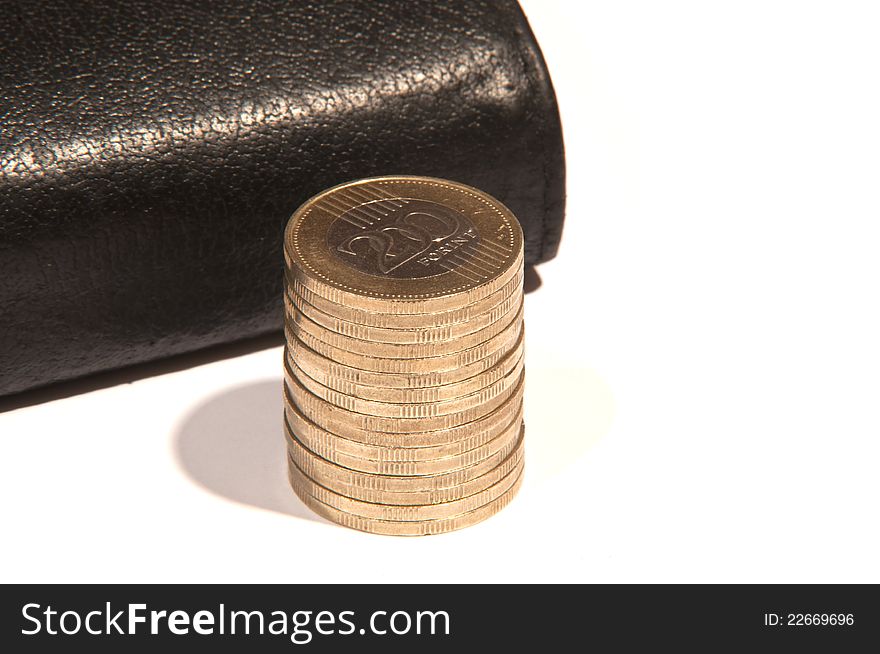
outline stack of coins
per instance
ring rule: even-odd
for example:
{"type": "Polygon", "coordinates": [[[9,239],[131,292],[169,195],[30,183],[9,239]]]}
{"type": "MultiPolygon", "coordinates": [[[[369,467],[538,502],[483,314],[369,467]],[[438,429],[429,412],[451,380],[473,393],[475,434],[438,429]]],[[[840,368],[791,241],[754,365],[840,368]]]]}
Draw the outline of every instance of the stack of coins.
{"type": "Polygon", "coordinates": [[[523,245],[521,227],[508,209],[488,195],[464,185],[433,178],[394,176],[362,180],[332,188],[306,202],[293,216],[285,232],[285,418],[291,486],[312,510],[343,525],[369,532],[398,535],[437,534],[475,524],[502,509],[518,491],[523,474],[523,245]]]}

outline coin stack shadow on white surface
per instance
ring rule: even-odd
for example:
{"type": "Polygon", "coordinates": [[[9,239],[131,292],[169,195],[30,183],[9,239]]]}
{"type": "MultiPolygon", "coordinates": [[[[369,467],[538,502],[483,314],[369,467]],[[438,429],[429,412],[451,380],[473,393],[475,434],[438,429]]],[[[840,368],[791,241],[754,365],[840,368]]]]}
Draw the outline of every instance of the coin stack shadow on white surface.
{"type": "Polygon", "coordinates": [[[506,506],[520,487],[524,464],[523,391],[524,387],[523,242],[518,220],[500,202],[470,187],[438,179],[418,177],[382,177],[337,186],[307,201],[293,216],[285,232],[285,417],[291,487],[310,508],[331,520],[359,530],[392,535],[427,535],[450,531],[480,522],[506,506]]]}

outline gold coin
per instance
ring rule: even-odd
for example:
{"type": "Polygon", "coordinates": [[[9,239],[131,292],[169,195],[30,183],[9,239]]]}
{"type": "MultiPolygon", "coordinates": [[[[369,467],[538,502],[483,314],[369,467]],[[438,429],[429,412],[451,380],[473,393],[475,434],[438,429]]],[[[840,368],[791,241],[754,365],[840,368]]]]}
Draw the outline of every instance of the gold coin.
{"type": "Polygon", "coordinates": [[[339,465],[356,471],[393,476],[425,476],[450,472],[476,464],[506,447],[513,441],[518,439],[522,423],[521,417],[503,430],[494,438],[472,449],[456,454],[430,459],[421,458],[414,460],[405,460],[405,454],[425,448],[397,448],[388,452],[380,452],[379,457],[373,458],[352,455],[344,449],[337,448],[338,442],[347,440],[322,430],[313,423],[300,421],[295,423],[288,416],[285,420],[285,432],[289,440],[294,437],[308,449],[321,457],[339,465]]]}
{"type": "MultiPolygon", "coordinates": [[[[329,432],[303,416],[292,405],[285,413],[285,422],[289,425],[291,430],[308,449],[329,460],[339,456],[347,456],[381,462],[401,462],[428,461],[464,455],[493,442],[510,430],[521,426],[523,421],[523,403],[519,403],[518,410],[509,424],[499,424],[495,430],[482,429],[473,436],[450,442],[433,445],[411,447],[407,446],[370,445],[329,432]]],[[[344,463],[339,464],[356,470],[356,466],[348,466],[344,463]]],[[[396,437],[399,441],[399,434],[390,434],[396,437]]]]}
{"type": "Polygon", "coordinates": [[[428,520],[445,519],[475,510],[493,501],[508,491],[519,478],[523,468],[523,462],[521,459],[517,466],[495,484],[477,493],[444,503],[421,505],[392,505],[360,501],[334,492],[313,481],[302,471],[294,465],[289,470],[290,482],[298,495],[306,494],[325,504],[341,511],[366,518],[402,522],[417,522],[428,520]]]}
{"type": "MultiPolygon", "coordinates": [[[[351,498],[369,502],[393,505],[413,505],[436,504],[452,501],[481,491],[495,484],[523,460],[524,448],[522,438],[517,448],[495,467],[463,482],[442,488],[409,491],[390,490],[347,483],[347,479],[342,479],[338,476],[328,475],[316,479],[312,471],[320,467],[318,463],[312,464],[307,468],[300,464],[293,449],[288,451],[288,464],[304,471],[314,480],[333,491],[351,498]]],[[[394,480],[398,477],[389,476],[394,480]]]]}
{"type": "Polygon", "coordinates": [[[517,301],[522,294],[524,273],[522,269],[502,288],[479,301],[447,310],[423,314],[396,314],[374,308],[370,311],[333,302],[308,288],[298,281],[285,276],[286,296],[290,298],[301,298],[327,314],[346,321],[371,327],[399,330],[438,328],[454,325],[467,324],[488,312],[494,310],[508,301],[517,301]]]}
{"type": "MultiPolygon", "coordinates": [[[[428,316],[449,311],[457,310],[464,306],[476,304],[490,297],[499,298],[502,294],[498,292],[502,290],[512,291],[520,285],[519,276],[524,267],[523,255],[521,251],[516,259],[511,260],[509,270],[490,285],[484,283],[485,279],[470,280],[471,284],[458,278],[458,291],[452,291],[448,294],[437,292],[432,300],[419,299],[425,295],[417,296],[389,293],[382,293],[362,295],[359,288],[354,292],[344,292],[332,286],[326,286],[316,283],[306,272],[296,268],[288,268],[285,275],[285,280],[288,286],[305,297],[309,296],[306,291],[316,294],[335,304],[347,306],[364,311],[375,311],[380,310],[398,316],[428,316]]],[[[383,279],[381,287],[400,287],[399,283],[389,283],[383,279]]],[[[467,264],[456,264],[455,274],[467,269],[467,264]]],[[[491,256],[490,250],[487,254],[480,252],[477,256],[491,256]]],[[[422,281],[421,286],[428,287],[428,283],[422,281]]],[[[373,287],[378,286],[373,278],[373,287]]],[[[438,280],[433,280],[433,286],[438,280]]],[[[407,278],[410,283],[414,280],[407,278]]]]}
{"type": "Polygon", "coordinates": [[[312,304],[291,290],[285,293],[285,305],[289,313],[293,306],[310,319],[327,330],[353,338],[378,343],[415,344],[442,343],[474,334],[494,325],[502,326],[513,317],[514,313],[522,303],[522,289],[515,289],[502,300],[482,313],[475,314],[465,321],[461,321],[435,327],[425,326],[434,320],[434,316],[426,317],[419,326],[406,328],[390,328],[373,326],[343,319],[326,312],[312,304]]]}
{"type": "MultiPolygon", "coordinates": [[[[296,365],[311,378],[330,388],[341,393],[379,402],[441,402],[477,392],[506,376],[523,362],[523,340],[521,336],[516,347],[508,352],[501,360],[490,368],[465,379],[440,386],[426,386],[422,388],[402,388],[391,386],[374,386],[368,383],[360,383],[352,378],[383,381],[384,373],[370,373],[336,363],[304,345],[300,344],[295,361],[296,365]]],[[[287,361],[293,361],[293,357],[285,355],[287,361]]]]}
{"type": "MultiPolygon", "coordinates": [[[[467,482],[482,476],[503,462],[514,451],[520,448],[523,442],[524,426],[518,439],[475,465],[449,472],[432,475],[409,476],[383,475],[361,472],[344,467],[327,460],[311,451],[294,435],[289,440],[289,455],[299,468],[320,484],[337,492],[360,499],[373,500],[359,497],[346,488],[352,487],[374,491],[409,493],[416,491],[431,491],[462,486],[467,482]]],[[[415,503],[422,504],[433,503],[420,501],[415,503]]]]}
{"type": "Polygon", "coordinates": [[[380,520],[359,516],[337,509],[294,487],[294,491],[307,506],[320,515],[330,520],[350,528],[375,534],[405,536],[435,535],[461,529],[478,523],[492,516],[508,505],[520,488],[523,477],[521,472],[512,487],[496,499],[476,509],[460,515],[442,519],[404,522],[380,520]]]}
{"type": "Polygon", "coordinates": [[[387,402],[363,399],[354,395],[337,391],[325,386],[302,370],[296,363],[286,359],[287,374],[295,376],[300,383],[313,394],[339,407],[358,413],[384,417],[397,418],[432,417],[462,412],[479,407],[507,390],[517,382],[523,370],[523,360],[507,375],[478,391],[455,398],[433,402],[387,402]]]}
{"type": "Polygon", "coordinates": [[[482,404],[453,413],[427,417],[418,415],[420,405],[411,405],[413,416],[393,418],[355,412],[335,405],[312,393],[291,373],[285,374],[285,381],[294,402],[302,413],[317,423],[326,426],[329,430],[347,435],[352,432],[375,431],[402,433],[401,440],[406,439],[406,434],[440,430],[447,430],[479,419],[513,398],[518,398],[522,395],[524,380],[524,371],[520,371],[517,383],[511,386],[482,404]]]}
{"type": "Polygon", "coordinates": [[[510,365],[509,356],[521,357],[524,346],[524,334],[522,330],[516,343],[508,350],[500,349],[488,355],[485,359],[454,370],[440,372],[432,371],[417,373],[391,373],[366,370],[336,361],[313,349],[296,337],[288,333],[286,356],[316,379],[329,378],[325,385],[338,389],[340,385],[349,383],[358,386],[369,386],[379,389],[401,389],[413,391],[413,397],[417,397],[416,390],[424,390],[426,394],[436,394],[441,398],[455,397],[460,384],[462,388],[482,387],[482,382],[499,373],[497,366],[510,365]]]}
{"type": "Polygon", "coordinates": [[[516,218],[500,203],[484,193],[457,183],[431,178],[392,176],[350,182],[316,195],[296,211],[285,231],[285,427],[291,483],[296,493],[316,511],[346,525],[367,531],[409,535],[439,533],[478,522],[510,502],[521,482],[524,453],[523,394],[523,236],[516,218]]]}
{"type": "Polygon", "coordinates": [[[285,323],[285,333],[289,344],[297,339],[324,356],[349,366],[369,371],[393,374],[418,374],[454,372],[472,365],[478,365],[479,372],[494,364],[485,365],[492,355],[500,351],[506,353],[517,341],[524,326],[520,315],[499,333],[482,343],[462,351],[434,356],[406,359],[371,356],[369,347],[361,352],[354,352],[335,347],[312,335],[296,329],[296,325],[285,323]]]}
{"type": "Polygon", "coordinates": [[[284,384],[285,411],[293,425],[301,417],[320,425],[324,429],[332,433],[341,435],[346,439],[359,442],[369,446],[390,447],[426,447],[446,445],[473,439],[482,443],[492,439],[507,425],[522,408],[522,389],[502,405],[477,420],[450,428],[431,431],[403,433],[366,430],[345,429],[338,419],[338,415],[347,411],[329,404],[325,412],[309,415],[304,413],[291,395],[288,388],[284,384]]]}
{"type": "Polygon", "coordinates": [[[339,333],[317,323],[295,306],[287,305],[285,318],[292,332],[298,335],[307,334],[333,347],[356,353],[368,352],[376,357],[385,358],[431,358],[441,355],[449,355],[473,348],[485,343],[511,325],[523,319],[523,303],[521,299],[519,305],[512,308],[497,321],[480,330],[449,340],[424,343],[388,343],[362,339],[339,333]]]}
{"type": "Polygon", "coordinates": [[[285,231],[285,255],[290,277],[333,302],[368,310],[382,309],[394,313],[431,313],[470,304],[489,296],[516,276],[523,259],[522,231],[515,216],[497,200],[469,186],[433,178],[390,176],[355,181],[337,186],[310,199],[295,212],[285,231]]]}

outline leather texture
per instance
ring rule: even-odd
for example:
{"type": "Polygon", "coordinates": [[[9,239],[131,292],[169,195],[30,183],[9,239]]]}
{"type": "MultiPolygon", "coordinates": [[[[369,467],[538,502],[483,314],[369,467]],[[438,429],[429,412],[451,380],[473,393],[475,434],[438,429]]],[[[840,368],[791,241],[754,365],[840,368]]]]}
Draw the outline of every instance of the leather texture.
{"type": "Polygon", "coordinates": [[[3,0],[0,4],[0,372],[0,395],[272,332],[282,326],[282,232],[295,207],[316,192],[346,180],[381,174],[416,174],[449,178],[481,188],[508,204],[524,225],[527,264],[554,257],[561,236],[564,202],[563,146],[556,102],[543,59],[518,4],[504,0],[457,2],[355,0],[350,2],[107,0],[3,0]]]}

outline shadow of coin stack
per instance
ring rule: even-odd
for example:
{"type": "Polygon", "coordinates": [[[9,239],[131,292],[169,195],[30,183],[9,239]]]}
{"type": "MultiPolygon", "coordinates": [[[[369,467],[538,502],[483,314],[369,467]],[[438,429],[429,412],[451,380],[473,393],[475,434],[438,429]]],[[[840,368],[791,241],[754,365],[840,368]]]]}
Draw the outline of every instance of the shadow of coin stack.
{"type": "Polygon", "coordinates": [[[315,196],[296,211],[285,232],[285,418],[291,487],[305,504],[324,517],[358,530],[391,535],[428,535],[454,530],[480,522],[508,504],[521,484],[524,461],[523,385],[523,244],[520,226],[509,210],[488,195],[458,183],[423,177],[382,177],[347,183],[315,196]]]}

